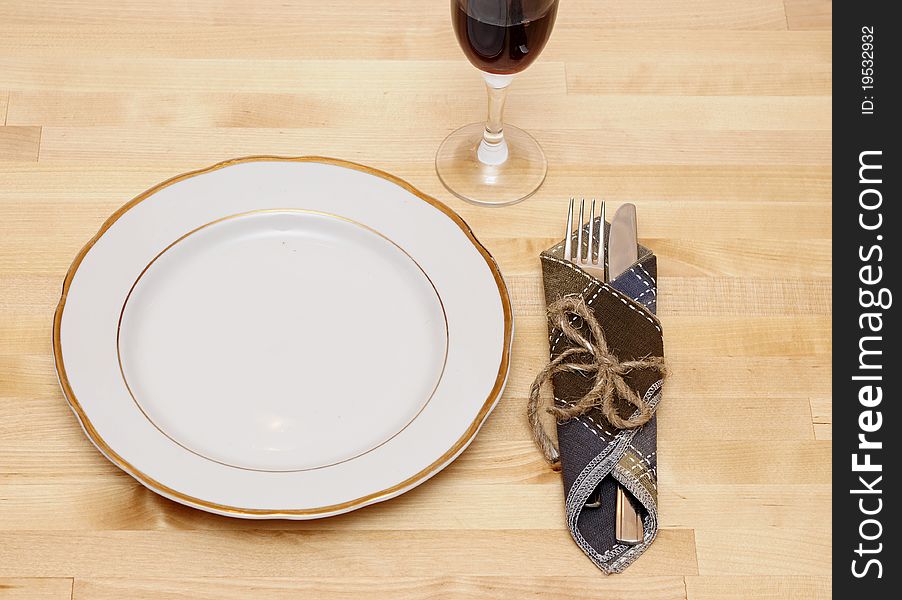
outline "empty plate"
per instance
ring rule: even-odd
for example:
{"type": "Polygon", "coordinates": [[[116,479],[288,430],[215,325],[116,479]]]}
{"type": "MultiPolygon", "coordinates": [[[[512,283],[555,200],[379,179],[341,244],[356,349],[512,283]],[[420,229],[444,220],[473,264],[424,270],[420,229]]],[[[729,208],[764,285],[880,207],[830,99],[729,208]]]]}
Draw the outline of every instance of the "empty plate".
{"type": "Polygon", "coordinates": [[[510,301],[495,262],[456,213],[398,179],[372,169],[334,159],[257,157],[236,160],[174,178],[148,191],[118,210],[79,254],[69,271],[54,321],[54,353],[62,388],[91,441],[113,462],[154,491],[182,503],[216,513],[253,518],[314,518],[341,513],[403,493],[439,471],[465,449],[499,398],[507,373],[512,332],[510,301]]]}

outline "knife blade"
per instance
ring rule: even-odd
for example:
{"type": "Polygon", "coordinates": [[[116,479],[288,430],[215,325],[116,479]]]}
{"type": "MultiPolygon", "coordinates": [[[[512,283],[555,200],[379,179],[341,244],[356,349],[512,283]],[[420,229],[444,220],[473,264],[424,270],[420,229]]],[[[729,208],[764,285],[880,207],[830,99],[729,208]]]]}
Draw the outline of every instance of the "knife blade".
{"type": "MultiPolygon", "coordinates": [[[[610,280],[615,279],[633,265],[638,259],[638,241],[636,208],[634,204],[626,203],[617,210],[611,222],[608,241],[608,271],[610,280]]],[[[618,542],[629,545],[640,544],[644,538],[644,530],[642,518],[635,506],[634,501],[629,494],[622,486],[618,486],[616,497],[616,519],[615,536],[618,542]]]]}
{"type": "Polygon", "coordinates": [[[634,204],[626,203],[618,208],[611,222],[608,243],[608,265],[609,280],[615,279],[638,260],[638,249],[636,208],[634,204]]]}

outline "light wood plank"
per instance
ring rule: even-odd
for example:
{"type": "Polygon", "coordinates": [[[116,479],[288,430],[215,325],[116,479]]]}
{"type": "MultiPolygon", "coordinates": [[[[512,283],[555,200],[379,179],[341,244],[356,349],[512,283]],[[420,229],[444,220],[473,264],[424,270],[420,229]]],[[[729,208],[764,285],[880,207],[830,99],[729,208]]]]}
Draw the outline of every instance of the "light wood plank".
{"type": "MultiPolygon", "coordinates": [[[[744,63],[712,62],[721,59],[718,49],[714,51],[706,63],[694,62],[687,64],[681,60],[665,56],[655,58],[649,56],[644,62],[612,62],[567,64],[567,92],[581,94],[684,94],[696,96],[750,96],[761,97],[802,96],[820,94],[829,95],[832,82],[832,65],[828,62],[818,64],[785,62],[765,63],[744,63]]],[[[799,51],[808,51],[808,46],[799,51]]]]}
{"type": "Polygon", "coordinates": [[[830,31],[832,27],[832,0],[784,0],[788,29],[793,30],[819,30],[830,31]]]}
{"type": "MultiPolygon", "coordinates": [[[[365,27],[343,23],[328,27],[313,19],[284,19],[276,23],[231,22],[198,18],[188,22],[159,18],[127,21],[110,15],[107,23],[72,19],[58,20],[59,15],[45,16],[24,26],[14,18],[0,22],[0,46],[5,56],[21,58],[55,57],[63,45],[69,54],[85,57],[124,56],[139,58],[250,58],[311,60],[360,60],[362,47],[366,47],[366,59],[403,60],[466,60],[451,32],[447,7],[437,3],[421,6],[442,12],[422,20],[416,28],[398,28],[396,22],[379,22],[369,10],[365,27]],[[167,44],[158,43],[164,35],[167,44]]],[[[604,28],[588,27],[584,21],[572,23],[557,22],[541,60],[564,61],[578,70],[585,62],[622,78],[615,89],[627,94],[653,90],[665,93],[690,94],[699,92],[693,83],[705,82],[707,88],[734,94],[746,89],[749,94],[782,95],[802,93],[824,93],[821,78],[828,75],[831,61],[831,35],[829,31],[797,31],[788,36],[785,31],[705,29],[703,35],[688,35],[685,29],[604,28]],[[650,69],[663,61],[687,79],[684,86],[668,73],[654,70],[662,81],[640,81],[623,66],[650,69]],[[749,76],[763,86],[751,86],[730,75],[743,66],[749,67],[749,76]],[[721,78],[716,71],[704,75],[698,67],[715,65],[727,73],[721,78]],[[795,72],[798,78],[794,85],[777,86],[781,79],[795,72]],[[819,73],[812,79],[803,72],[806,65],[819,73]],[[762,65],[769,65],[775,72],[766,74],[762,65]],[[738,87],[734,89],[724,83],[729,81],[738,87]]]]}
{"type": "Polygon", "coordinates": [[[41,141],[41,127],[29,126],[0,126],[0,162],[7,161],[33,162],[38,160],[41,141]]]}
{"type": "Polygon", "coordinates": [[[4,91],[0,90],[0,112],[3,116],[3,125],[6,125],[8,110],[8,102],[10,93],[8,91],[4,91]]]}
{"type": "Polygon", "coordinates": [[[284,600],[309,597],[325,600],[358,600],[362,597],[404,600],[437,600],[463,598],[478,600],[504,600],[508,598],[540,599],[550,597],[575,600],[628,600],[639,594],[650,600],[685,600],[685,586],[681,577],[649,577],[640,579],[628,577],[426,577],[347,577],[290,579],[260,578],[223,579],[77,579],[73,599],[78,600],[118,600],[122,598],[133,600],[180,600],[188,597],[194,600],[239,600],[251,597],[262,600],[284,600]]]}
{"type": "Polygon", "coordinates": [[[773,529],[718,531],[696,531],[696,538],[700,575],[718,575],[807,576],[826,577],[831,575],[831,532],[830,521],[826,521],[821,528],[805,529],[773,529]]]}
{"type": "Polygon", "coordinates": [[[832,283],[829,279],[760,280],[725,278],[675,278],[670,280],[663,279],[659,286],[658,307],[675,314],[754,315],[763,316],[768,314],[789,315],[794,314],[831,315],[832,283]]]}
{"type": "MultiPolygon", "coordinates": [[[[10,95],[8,125],[83,126],[301,128],[368,128],[374,123],[387,123],[401,113],[439,127],[454,128],[466,114],[476,118],[485,108],[486,101],[482,89],[474,83],[474,92],[466,96],[431,93],[403,93],[363,92],[345,100],[328,98],[320,91],[309,93],[94,93],[14,92],[10,95]],[[148,106],[155,107],[152,116],[145,113],[148,106]]],[[[779,97],[713,96],[704,98],[660,95],[556,95],[551,98],[515,88],[505,116],[513,123],[539,124],[546,128],[572,126],[575,115],[579,115],[584,127],[595,129],[616,129],[626,122],[636,122],[635,129],[734,130],[831,130],[831,104],[829,96],[783,96],[779,97]]]]}
{"type": "Polygon", "coordinates": [[[718,531],[728,537],[738,523],[747,528],[804,530],[821,528],[832,519],[830,498],[832,491],[831,484],[793,484],[774,481],[768,484],[680,484],[659,487],[660,523],[665,527],[700,529],[704,531],[718,531]]]}
{"type": "Polygon", "coordinates": [[[659,487],[681,483],[704,484],[768,484],[777,482],[803,484],[829,484],[831,480],[831,443],[822,441],[783,441],[773,440],[758,442],[723,440],[700,440],[684,443],[675,440],[659,439],[659,487]]]}
{"type": "MultiPolygon", "coordinates": [[[[660,277],[659,281],[658,308],[660,314],[680,316],[753,316],[830,315],[832,286],[830,280],[813,279],[804,280],[717,278],[713,277],[697,278],[682,277],[672,278],[660,277]]],[[[524,277],[508,277],[507,283],[512,296],[516,298],[514,306],[516,316],[543,315],[547,311],[539,278],[524,277]]]]}
{"type": "MultiPolygon", "coordinates": [[[[38,531],[195,530],[237,531],[260,530],[287,531],[334,530],[338,531],[493,530],[560,530],[565,524],[561,483],[551,478],[530,483],[474,483],[450,472],[392,502],[376,505],[361,513],[318,521],[251,521],[223,518],[184,507],[154,494],[124,474],[113,471],[89,475],[63,474],[0,477],[0,488],[8,510],[0,515],[0,525],[7,531],[38,531]]],[[[733,530],[737,523],[763,528],[818,528],[830,519],[830,484],[702,484],[686,483],[660,488],[660,522],[664,528],[719,530],[733,530]]]]}
{"type": "Polygon", "coordinates": [[[73,581],[68,578],[0,578],[0,599],[5,600],[70,600],[72,595],[73,581]]]}
{"type": "Polygon", "coordinates": [[[815,437],[819,440],[832,440],[832,425],[820,424],[814,424],[815,437]]]}
{"type": "MultiPolygon", "coordinates": [[[[780,477],[802,484],[817,484],[830,482],[830,442],[809,439],[777,440],[670,439],[662,436],[659,440],[659,476],[664,486],[676,483],[703,484],[726,483],[735,484],[770,483],[780,477]]],[[[557,481],[557,475],[549,470],[529,437],[522,435],[514,440],[497,439],[505,436],[486,433],[463,454],[449,471],[454,478],[474,483],[524,483],[557,481]]],[[[42,445],[39,454],[14,442],[0,440],[0,474],[48,475],[63,472],[81,475],[113,472],[111,467],[86,441],[75,434],[55,437],[42,445]]],[[[505,400],[501,402],[516,402],[516,411],[525,410],[523,400],[505,400]]],[[[49,427],[58,428],[63,421],[54,421],[49,427]]],[[[70,427],[78,427],[73,416],[70,427]]]]}
{"type": "Polygon", "coordinates": [[[666,390],[666,401],[659,406],[658,432],[662,439],[677,439],[756,440],[763,441],[779,439],[802,440],[820,439],[812,425],[808,404],[804,397],[799,396],[786,398],[732,397],[718,401],[708,397],[697,397],[693,395],[679,395],[666,390]],[[717,406],[723,409],[716,422],[710,422],[704,427],[699,427],[699,422],[710,419],[711,410],[717,410],[717,406]]]}
{"type": "MultiPolygon", "coordinates": [[[[344,61],[335,60],[241,59],[179,59],[91,58],[45,57],[12,59],[0,56],[0,87],[25,91],[112,92],[150,91],[174,93],[197,92],[247,93],[258,92],[278,92],[338,94],[352,82],[355,87],[401,93],[445,93],[449,90],[468,89],[481,93],[484,85],[465,60],[426,61],[368,60],[344,61]]],[[[564,63],[540,61],[518,79],[518,89],[523,93],[554,95],[564,93],[566,85],[564,63]]]]}
{"type": "MultiPolygon", "coordinates": [[[[763,165],[774,167],[789,164],[811,167],[829,165],[832,159],[829,131],[710,131],[610,130],[601,135],[595,131],[579,129],[546,130],[532,126],[531,131],[552,159],[584,174],[596,165],[627,165],[696,166],[721,165],[740,166],[763,165]]],[[[236,128],[203,129],[199,128],[110,128],[46,127],[41,158],[48,160],[81,161],[112,161],[117,154],[121,163],[179,159],[198,161],[201,165],[245,155],[339,155],[351,160],[366,162],[373,153],[368,144],[387,133],[384,128],[352,129],[309,128],[279,130],[277,137],[268,129],[236,128]]],[[[397,160],[416,161],[433,153],[450,129],[429,126],[412,129],[399,129],[391,133],[397,160]]],[[[449,198],[437,181],[425,191],[449,198]]],[[[461,114],[458,123],[476,120],[479,116],[461,114]]],[[[515,207],[509,212],[518,213],[525,209],[515,207]]]]}
{"type": "MultiPolygon", "coordinates": [[[[709,205],[713,202],[756,204],[763,202],[813,203],[828,206],[831,200],[831,168],[827,166],[777,165],[698,165],[612,165],[596,164],[589,169],[556,165],[540,193],[525,204],[505,208],[522,216],[547,204],[559,210],[562,199],[558,196],[568,186],[590,195],[604,189],[612,202],[635,201],[661,203],[695,201],[709,205]]],[[[0,163],[0,197],[41,206],[43,201],[67,202],[65,209],[72,211],[83,205],[105,203],[107,214],[132,197],[152,186],[171,177],[191,170],[210,166],[210,160],[159,156],[152,161],[126,163],[110,158],[89,162],[60,160],[50,161],[44,156],[39,164],[0,163]]],[[[436,197],[457,209],[466,206],[454,200],[444,189],[434,186],[434,165],[418,161],[413,163],[375,155],[368,164],[391,172],[421,188],[429,187],[436,197]]],[[[559,241],[562,235],[559,230],[552,235],[550,227],[546,235],[528,236],[526,240],[547,238],[549,243],[559,241]]],[[[704,240],[728,240],[714,231],[707,231],[704,240]]],[[[642,238],[651,237],[643,229],[650,214],[643,221],[642,238]]],[[[811,236],[797,236],[801,243],[811,236]]],[[[300,155],[300,149],[296,149],[291,155],[300,155]]]]}
{"type": "MultiPolygon", "coordinates": [[[[274,25],[287,21],[304,21],[340,31],[369,27],[398,29],[401,22],[413,29],[415,23],[440,21],[450,39],[449,14],[445,3],[424,6],[415,21],[406,8],[386,0],[368,3],[369,10],[336,10],[332,5],[308,3],[287,6],[272,0],[268,0],[252,7],[234,0],[219,2],[212,0],[193,2],[190,8],[171,0],[152,6],[139,2],[125,3],[114,10],[105,10],[91,1],[78,1],[70,3],[72,14],[62,15],[52,7],[32,5],[25,0],[16,0],[7,10],[15,19],[14,23],[48,22],[58,28],[67,22],[77,26],[92,25],[142,26],[151,16],[165,24],[182,23],[195,24],[215,14],[219,23],[236,25],[274,25]]],[[[561,5],[557,22],[562,25],[594,23],[598,29],[631,29],[658,30],[687,29],[784,30],[786,26],[782,0],[695,0],[689,4],[684,0],[663,0],[653,3],[638,3],[627,0],[613,0],[600,7],[594,0],[571,0],[561,5]]]]}
{"type": "MultiPolygon", "coordinates": [[[[0,532],[0,577],[12,572],[29,576],[53,576],[61,572],[79,577],[256,577],[277,575],[285,577],[326,577],[351,572],[358,576],[431,577],[439,568],[444,576],[497,576],[512,572],[543,576],[571,576],[600,577],[597,569],[574,544],[564,528],[554,531],[449,531],[383,532],[312,531],[298,532],[260,531],[223,532],[129,531],[101,532],[0,532]]],[[[697,575],[693,532],[689,530],[663,529],[643,560],[631,567],[630,576],[697,575]]]]}
{"type": "Polygon", "coordinates": [[[785,30],[781,4],[773,0],[694,0],[690,2],[683,0],[665,0],[661,2],[644,3],[621,0],[600,4],[591,0],[580,0],[569,5],[564,3],[559,17],[562,23],[572,23],[584,25],[588,22],[601,23],[601,29],[636,28],[647,30],[697,29],[762,30],[785,30]]]}
{"type": "Polygon", "coordinates": [[[827,395],[810,398],[810,407],[813,425],[816,439],[821,440],[832,440],[832,398],[827,395]]]}
{"type": "Polygon", "coordinates": [[[689,600],[828,600],[832,598],[831,577],[827,576],[814,577],[798,576],[730,576],[700,577],[685,577],[689,600]]]}
{"type": "Polygon", "coordinates": [[[0,514],[0,525],[7,531],[207,530],[238,531],[261,530],[288,531],[333,530],[341,531],[492,530],[535,530],[558,531],[566,527],[562,486],[550,477],[545,483],[468,484],[464,479],[444,474],[430,485],[417,488],[395,501],[374,506],[361,513],[315,521],[253,521],[222,518],[185,507],[154,494],[124,474],[110,472],[82,476],[76,475],[16,476],[0,481],[0,488],[7,510],[0,514]]]}
{"type": "MultiPolygon", "coordinates": [[[[804,65],[818,68],[832,63],[832,34],[825,31],[788,32],[783,31],[706,29],[703,36],[679,27],[671,27],[659,30],[647,30],[639,27],[621,31],[616,29],[589,27],[583,22],[568,29],[555,27],[552,39],[545,51],[566,60],[569,74],[572,67],[578,70],[585,68],[607,68],[619,63],[646,65],[660,61],[679,69],[684,68],[689,70],[706,65],[744,65],[752,68],[750,76],[758,72],[755,68],[764,65],[793,65],[800,68],[804,65]]],[[[693,0],[686,0],[682,5],[684,10],[692,10],[698,6],[693,0]]],[[[693,90],[691,82],[687,82],[687,87],[678,89],[693,90]]],[[[618,93],[636,93],[629,89],[618,93]]]]}
{"type": "MultiPolygon", "coordinates": [[[[709,30],[687,43],[687,35],[682,31],[605,30],[604,37],[580,23],[572,25],[558,23],[551,42],[543,53],[543,60],[567,62],[567,81],[570,92],[700,95],[716,94],[772,96],[830,94],[832,77],[830,32],[804,32],[789,36],[782,32],[709,30]],[[588,46],[594,50],[589,57],[585,50],[588,46]]],[[[447,60],[463,62],[462,53],[448,31],[445,14],[431,20],[428,27],[405,30],[371,24],[351,30],[324,29],[320,23],[304,19],[261,25],[248,24],[232,25],[200,19],[188,24],[154,20],[111,27],[100,24],[48,24],[44,21],[28,27],[11,27],[0,36],[0,47],[6,56],[38,57],[54,55],[54,48],[65,45],[70,52],[84,55],[180,58],[222,58],[358,59],[360,46],[368,46],[368,59],[447,60]],[[165,36],[167,44],[159,44],[160,37],[165,36]]]]}
{"type": "Polygon", "coordinates": [[[659,272],[664,276],[687,275],[729,275],[737,277],[794,276],[801,278],[827,278],[831,276],[831,244],[829,240],[813,239],[661,239],[640,240],[660,257],[659,272]]]}

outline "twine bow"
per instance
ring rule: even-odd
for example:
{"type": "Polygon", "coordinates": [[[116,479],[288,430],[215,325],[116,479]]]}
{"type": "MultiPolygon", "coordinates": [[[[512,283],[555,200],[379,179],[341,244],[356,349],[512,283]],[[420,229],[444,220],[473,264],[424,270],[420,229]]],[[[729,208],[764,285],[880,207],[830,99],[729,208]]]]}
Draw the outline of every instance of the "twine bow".
{"type": "Polygon", "coordinates": [[[528,416],[535,442],[552,465],[559,463],[559,452],[540,420],[539,407],[542,386],[554,375],[561,372],[569,372],[595,376],[593,387],[588,393],[577,401],[563,406],[550,406],[545,410],[562,422],[584,414],[594,408],[600,409],[607,421],[616,429],[632,429],[642,426],[652,418],[652,409],[625,380],[623,376],[635,370],[655,369],[665,378],[667,371],[663,357],[647,357],[636,360],[620,361],[609,349],[601,327],[594,315],[581,297],[566,296],[551,304],[548,310],[549,320],[557,325],[565,336],[576,344],[557,356],[538,374],[531,387],[528,408],[528,416]],[[622,418],[616,405],[618,398],[637,408],[635,414],[629,418],[622,418]],[[573,316],[579,317],[588,327],[591,339],[584,336],[571,322],[573,316]],[[572,360],[578,357],[584,360],[580,362],[572,360]]]}

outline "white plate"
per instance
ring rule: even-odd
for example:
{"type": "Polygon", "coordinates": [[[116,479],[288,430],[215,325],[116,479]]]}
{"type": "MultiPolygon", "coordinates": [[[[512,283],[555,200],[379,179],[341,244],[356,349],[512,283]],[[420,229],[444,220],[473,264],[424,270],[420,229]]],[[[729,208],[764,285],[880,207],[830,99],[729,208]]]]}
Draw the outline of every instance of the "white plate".
{"type": "Polygon", "coordinates": [[[403,493],[441,470],[469,444],[501,394],[507,374],[512,333],[511,305],[497,266],[460,218],[445,206],[390,175],[335,159],[254,157],[224,163],[174,178],[148,191],[118,210],[77,256],[65,280],[54,322],[54,353],[61,386],[90,440],[114,463],[154,491],[185,504],[221,514],[251,518],[314,518],[341,513],[403,493]]]}

